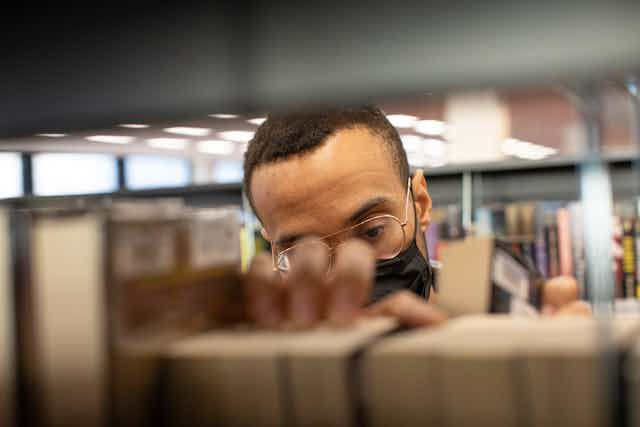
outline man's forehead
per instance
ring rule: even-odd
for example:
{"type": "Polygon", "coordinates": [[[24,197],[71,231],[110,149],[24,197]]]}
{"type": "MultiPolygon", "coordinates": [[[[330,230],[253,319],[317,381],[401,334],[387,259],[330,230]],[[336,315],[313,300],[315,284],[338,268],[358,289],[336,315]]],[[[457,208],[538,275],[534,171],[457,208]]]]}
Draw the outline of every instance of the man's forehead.
{"type": "Polygon", "coordinates": [[[285,222],[291,223],[291,215],[313,215],[318,211],[324,211],[326,216],[337,216],[338,212],[326,212],[326,209],[340,210],[353,203],[357,203],[359,198],[375,197],[381,193],[392,194],[403,188],[385,142],[370,140],[380,137],[362,129],[351,129],[337,132],[315,151],[283,161],[259,166],[254,172],[251,185],[254,204],[268,231],[285,222]]]}

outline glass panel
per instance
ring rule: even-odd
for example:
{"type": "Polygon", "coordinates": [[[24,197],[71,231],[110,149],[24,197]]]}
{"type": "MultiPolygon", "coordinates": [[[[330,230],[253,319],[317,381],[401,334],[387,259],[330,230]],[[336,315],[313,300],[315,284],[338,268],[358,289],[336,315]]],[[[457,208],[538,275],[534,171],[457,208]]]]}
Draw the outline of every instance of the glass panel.
{"type": "Polygon", "coordinates": [[[22,163],[20,154],[16,153],[0,153],[0,199],[5,198],[18,197],[23,195],[22,174],[22,163]]]}
{"type": "Polygon", "coordinates": [[[213,167],[213,181],[217,183],[237,183],[242,182],[243,176],[243,165],[241,161],[227,160],[219,160],[214,162],[213,167]]]}
{"type": "Polygon", "coordinates": [[[186,158],[179,157],[133,155],[126,158],[125,163],[126,184],[128,189],[143,189],[185,186],[191,184],[191,167],[190,163],[186,158]]]}
{"type": "Polygon", "coordinates": [[[117,178],[117,164],[114,156],[101,154],[46,153],[33,155],[33,175],[34,195],[67,195],[97,193],[106,193],[116,191],[118,187],[117,178]]]}
{"type": "Polygon", "coordinates": [[[471,165],[484,165],[500,162],[537,161],[574,156],[583,150],[582,126],[579,115],[566,88],[551,86],[516,90],[486,90],[466,92],[454,92],[444,95],[425,95],[418,97],[383,101],[378,103],[399,132],[408,155],[409,163],[415,167],[425,167],[431,170],[439,168],[458,170],[466,169],[471,165]]]}

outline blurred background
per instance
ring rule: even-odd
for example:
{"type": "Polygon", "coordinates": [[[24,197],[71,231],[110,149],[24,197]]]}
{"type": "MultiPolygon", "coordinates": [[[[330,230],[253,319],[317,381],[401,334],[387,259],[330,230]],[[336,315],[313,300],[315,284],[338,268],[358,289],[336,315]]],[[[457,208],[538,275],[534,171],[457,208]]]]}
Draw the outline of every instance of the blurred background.
{"type": "Polygon", "coordinates": [[[434,260],[442,243],[471,234],[497,235],[512,243],[515,250],[530,257],[545,277],[568,274],[578,278],[581,298],[593,303],[597,311],[640,312],[640,92],[640,2],[632,0],[413,1],[300,2],[251,0],[166,5],[87,5],[23,6],[0,16],[0,205],[13,209],[40,207],[74,208],[98,200],[176,198],[191,208],[237,207],[242,212],[243,266],[256,251],[269,249],[242,193],[243,158],[248,142],[270,111],[299,107],[362,103],[378,104],[399,132],[412,168],[424,168],[435,209],[427,240],[434,260]]]}
{"type": "MultiPolygon", "coordinates": [[[[88,195],[159,197],[176,196],[195,206],[242,205],[242,157],[249,140],[269,111],[300,106],[369,102],[379,104],[399,131],[412,166],[425,169],[431,193],[443,224],[456,223],[447,230],[431,227],[445,238],[473,230],[532,237],[535,231],[503,219],[507,204],[535,202],[540,210],[553,211],[577,201],[595,203],[587,211],[584,242],[588,265],[601,266],[585,275],[598,275],[606,301],[615,296],[610,259],[622,256],[614,238],[612,245],[602,243],[602,236],[616,234],[617,217],[637,217],[638,173],[638,70],[640,66],[640,5],[635,1],[530,1],[384,2],[380,1],[300,4],[292,1],[254,2],[216,2],[186,6],[25,7],[3,16],[3,61],[0,84],[0,196],[15,205],[74,202],[88,195]],[[597,223],[602,214],[615,214],[611,221],[597,223]],[[589,175],[604,185],[585,185],[589,175]]],[[[437,237],[432,237],[432,252],[437,259],[437,237]]]]}

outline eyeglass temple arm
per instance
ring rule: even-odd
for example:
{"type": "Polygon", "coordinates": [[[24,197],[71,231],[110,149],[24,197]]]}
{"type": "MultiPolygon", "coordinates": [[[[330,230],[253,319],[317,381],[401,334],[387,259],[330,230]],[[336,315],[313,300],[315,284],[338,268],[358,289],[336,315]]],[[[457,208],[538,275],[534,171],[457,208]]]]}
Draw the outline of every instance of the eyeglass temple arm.
{"type": "Polygon", "coordinates": [[[409,198],[411,187],[411,177],[409,177],[407,183],[407,189],[405,199],[405,207],[404,224],[408,223],[408,218],[409,202],[409,198]]]}

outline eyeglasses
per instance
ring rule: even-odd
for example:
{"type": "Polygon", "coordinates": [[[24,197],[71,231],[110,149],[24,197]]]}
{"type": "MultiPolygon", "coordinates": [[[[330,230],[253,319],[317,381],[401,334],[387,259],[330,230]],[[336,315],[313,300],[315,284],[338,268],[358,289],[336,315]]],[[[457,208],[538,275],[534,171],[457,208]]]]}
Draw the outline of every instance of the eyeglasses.
{"type": "Polygon", "coordinates": [[[396,216],[388,214],[379,215],[369,218],[354,225],[331,234],[309,241],[293,245],[279,251],[277,246],[273,241],[271,245],[274,269],[283,273],[290,271],[291,263],[295,263],[296,256],[302,248],[312,245],[323,245],[329,251],[330,257],[337,246],[353,238],[360,239],[370,244],[374,250],[378,260],[391,259],[398,255],[404,248],[406,241],[406,235],[405,228],[408,222],[410,183],[410,177],[407,184],[404,213],[404,220],[400,221],[396,216]]]}

